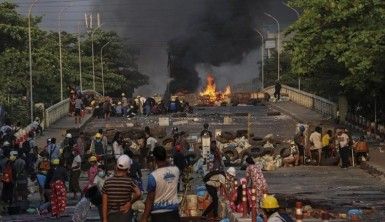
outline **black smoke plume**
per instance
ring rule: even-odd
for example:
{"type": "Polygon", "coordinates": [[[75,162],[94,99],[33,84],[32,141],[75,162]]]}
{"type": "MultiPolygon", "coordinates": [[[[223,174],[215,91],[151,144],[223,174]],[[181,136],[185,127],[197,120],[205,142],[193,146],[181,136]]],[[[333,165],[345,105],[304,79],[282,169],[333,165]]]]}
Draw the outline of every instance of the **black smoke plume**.
{"type": "Polygon", "coordinates": [[[168,50],[169,58],[169,74],[173,79],[170,83],[169,89],[171,93],[182,92],[191,93],[196,91],[200,83],[200,79],[196,70],[196,65],[201,64],[206,64],[215,66],[219,66],[223,63],[237,64],[241,62],[245,54],[255,49],[258,45],[259,41],[254,30],[256,26],[256,15],[259,10],[264,7],[262,1],[254,0],[210,0],[202,17],[196,20],[184,34],[170,41],[168,50]]]}

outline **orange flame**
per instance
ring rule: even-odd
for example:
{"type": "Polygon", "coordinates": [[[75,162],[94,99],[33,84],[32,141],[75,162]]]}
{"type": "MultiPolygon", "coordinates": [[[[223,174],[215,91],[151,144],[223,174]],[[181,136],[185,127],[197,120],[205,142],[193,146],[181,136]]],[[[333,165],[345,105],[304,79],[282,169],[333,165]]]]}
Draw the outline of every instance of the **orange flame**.
{"type": "Polygon", "coordinates": [[[228,85],[223,93],[217,91],[216,88],[215,80],[212,74],[208,74],[207,77],[206,81],[206,85],[203,91],[201,93],[200,91],[200,96],[205,97],[207,98],[209,102],[220,102],[225,100],[223,99],[229,98],[231,95],[231,89],[228,85]]]}

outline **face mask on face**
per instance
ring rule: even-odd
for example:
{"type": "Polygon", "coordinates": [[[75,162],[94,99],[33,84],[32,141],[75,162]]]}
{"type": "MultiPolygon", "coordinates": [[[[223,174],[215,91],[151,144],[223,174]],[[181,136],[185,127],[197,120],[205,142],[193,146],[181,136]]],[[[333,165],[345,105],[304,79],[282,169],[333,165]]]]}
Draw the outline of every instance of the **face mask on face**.
{"type": "Polygon", "coordinates": [[[100,171],[99,173],[98,171],[98,176],[101,177],[105,177],[105,172],[104,171],[100,171]]]}

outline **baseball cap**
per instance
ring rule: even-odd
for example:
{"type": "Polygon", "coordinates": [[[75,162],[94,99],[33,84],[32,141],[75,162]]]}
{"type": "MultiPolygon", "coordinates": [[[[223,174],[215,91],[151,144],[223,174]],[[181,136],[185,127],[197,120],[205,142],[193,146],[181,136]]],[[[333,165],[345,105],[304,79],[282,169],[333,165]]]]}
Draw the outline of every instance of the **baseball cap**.
{"type": "Polygon", "coordinates": [[[129,169],[132,163],[132,160],[126,155],[122,155],[118,158],[117,163],[117,168],[122,170],[126,170],[129,169]]]}

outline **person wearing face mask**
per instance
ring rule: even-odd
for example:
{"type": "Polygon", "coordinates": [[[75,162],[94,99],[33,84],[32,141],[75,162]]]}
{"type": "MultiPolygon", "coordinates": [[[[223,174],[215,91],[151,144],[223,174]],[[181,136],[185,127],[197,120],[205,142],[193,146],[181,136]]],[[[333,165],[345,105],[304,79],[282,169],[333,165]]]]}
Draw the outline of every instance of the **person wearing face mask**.
{"type": "Polygon", "coordinates": [[[73,199],[77,199],[77,195],[78,191],[80,193],[81,191],[79,183],[79,179],[81,172],[81,159],[80,152],[79,148],[75,145],[74,149],[72,150],[72,154],[74,157],[72,162],[70,174],[69,189],[70,192],[73,192],[73,199]]]}
{"type": "Polygon", "coordinates": [[[88,179],[87,183],[85,187],[86,190],[94,184],[94,180],[96,176],[98,173],[98,168],[97,157],[95,156],[91,156],[89,159],[90,167],[88,171],[87,170],[87,175],[88,179]]]}
{"type": "Polygon", "coordinates": [[[94,182],[93,182],[97,187],[99,191],[101,191],[104,185],[104,183],[107,178],[106,172],[105,171],[106,169],[104,165],[99,165],[98,168],[98,172],[94,179],[94,182]]]}

